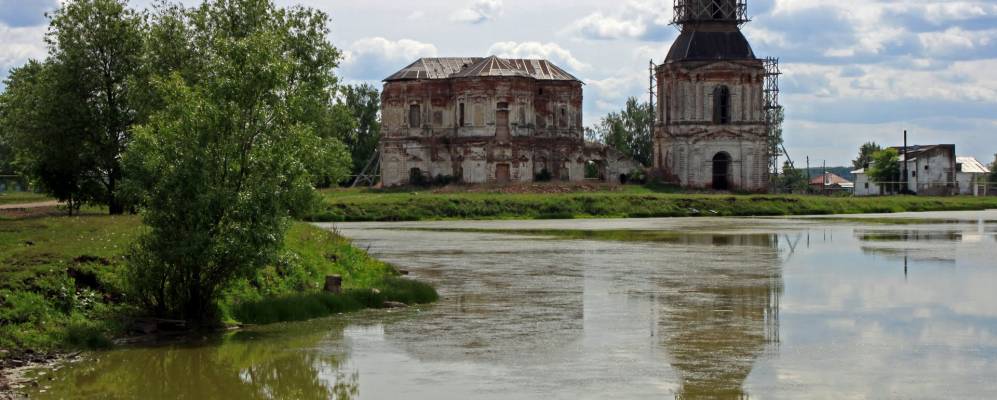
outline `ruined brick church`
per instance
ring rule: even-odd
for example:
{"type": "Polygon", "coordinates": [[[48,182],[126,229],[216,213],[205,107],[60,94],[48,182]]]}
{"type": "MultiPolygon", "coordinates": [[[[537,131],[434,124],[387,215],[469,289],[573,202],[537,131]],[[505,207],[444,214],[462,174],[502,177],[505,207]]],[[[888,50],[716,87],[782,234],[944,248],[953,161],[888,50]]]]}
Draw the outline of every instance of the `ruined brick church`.
{"type": "Polygon", "coordinates": [[[485,58],[422,58],[385,79],[382,96],[382,137],[380,145],[381,182],[385,186],[397,186],[437,179],[472,184],[493,184],[522,183],[543,180],[579,182],[586,180],[618,182],[639,166],[624,155],[603,145],[584,142],[582,119],[582,82],[548,60],[506,59],[493,56],[485,58]]]}
{"type": "Polygon", "coordinates": [[[766,77],[766,60],[757,58],[739,26],[747,21],[745,0],[676,0],[674,21],[681,29],[664,62],[656,68],[657,95],[654,158],[655,171],[664,180],[690,188],[763,192],[768,189],[772,148],[767,120],[766,77]]]}

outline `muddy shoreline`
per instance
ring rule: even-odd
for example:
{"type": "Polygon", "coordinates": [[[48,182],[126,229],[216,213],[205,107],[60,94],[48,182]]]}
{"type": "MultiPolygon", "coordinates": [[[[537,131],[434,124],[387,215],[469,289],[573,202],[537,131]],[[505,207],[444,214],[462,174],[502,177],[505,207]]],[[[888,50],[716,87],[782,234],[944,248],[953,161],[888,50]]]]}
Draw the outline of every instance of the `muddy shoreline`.
{"type": "Polygon", "coordinates": [[[25,393],[26,389],[37,388],[47,376],[51,379],[51,372],[57,371],[67,364],[81,360],[82,352],[40,354],[32,352],[28,352],[11,356],[5,356],[0,362],[0,400],[17,400],[28,399],[25,393]]]}

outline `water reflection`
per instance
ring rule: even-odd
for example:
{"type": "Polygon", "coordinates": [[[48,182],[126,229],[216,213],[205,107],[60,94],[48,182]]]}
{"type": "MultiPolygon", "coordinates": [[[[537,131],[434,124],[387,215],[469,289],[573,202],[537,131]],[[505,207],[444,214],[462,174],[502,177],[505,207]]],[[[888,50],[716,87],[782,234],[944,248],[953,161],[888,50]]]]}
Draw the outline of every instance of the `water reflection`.
{"type": "Polygon", "coordinates": [[[747,397],[743,385],[758,358],[768,346],[779,343],[779,301],[783,291],[779,253],[779,237],[769,234],[729,235],[702,236],[688,243],[706,246],[688,249],[695,257],[678,261],[691,264],[677,268],[698,271],[692,274],[670,275],[659,281],[669,295],[662,297],[660,317],[660,331],[665,349],[670,355],[670,362],[681,378],[681,388],[675,397],[679,399],[696,399],[705,398],[738,399],[747,397]],[[720,254],[710,247],[718,244],[735,247],[720,254]]]}
{"type": "Polygon", "coordinates": [[[118,350],[99,354],[92,359],[53,374],[33,398],[156,399],[352,399],[359,396],[359,375],[340,370],[346,355],[329,353],[315,348],[322,341],[334,340],[342,335],[342,326],[327,331],[317,326],[304,324],[288,330],[247,331],[211,338],[192,344],[180,344],[118,350]]]}
{"type": "Polygon", "coordinates": [[[997,398],[997,302],[993,244],[986,240],[997,224],[903,224],[785,220],[669,219],[665,220],[449,222],[401,225],[435,231],[398,230],[395,224],[351,225],[340,228],[380,258],[403,266],[415,276],[435,284],[444,298],[432,307],[388,313],[370,313],[305,324],[293,324],[190,346],[172,346],[107,353],[57,379],[55,397],[142,398],[305,398],[440,399],[572,399],[621,398],[734,399],[753,397],[784,399],[815,398],[997,398]],[[517,232],[497,233],[496,226],[517,232]]]}

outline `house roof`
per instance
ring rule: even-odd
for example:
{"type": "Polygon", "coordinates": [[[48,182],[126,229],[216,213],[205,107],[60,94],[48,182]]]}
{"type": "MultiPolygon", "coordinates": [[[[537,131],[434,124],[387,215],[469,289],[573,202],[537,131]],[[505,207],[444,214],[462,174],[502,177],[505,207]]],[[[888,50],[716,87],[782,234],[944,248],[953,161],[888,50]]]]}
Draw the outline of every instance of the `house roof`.
{"type": "Polygon", "coordinates": [[[991,173],[990,169],[985,166],[973,157],[965,156],[957,157],[956,162],[959,167],[959,172],[968,173],[991,173]]]}
{"type": "Polygon", "coordinates": [[[906,160],[905,159],[904,146],[895,146],[889,148],[897,150],[900,155],[900,161],[911,161],[915,161],[919,155],[940,149],[951,151],[953,157],[955,152],[955,144],[933,144],[931,145],[915,145],[906,147],[906,160]]]}
{"type": "Polygon", "coordinates": [[[844,187],[847,185],[852,184],[852,182],[837,175],[829,172],[819,176],[813,177],[810,181],[810,185],[825,185],[829,186],[838,185],[844,187]]]}
{"type": "Polygon", "coordinates": [[[388,77],[383,81],[420,80],[428,80],[458,78],[518,76],[548,81],[580,81],[579,79],[547,60],[535,59],[506,59],[493,56],[482,58],[478,57],[470,58],[422,58],[388,77]]]}

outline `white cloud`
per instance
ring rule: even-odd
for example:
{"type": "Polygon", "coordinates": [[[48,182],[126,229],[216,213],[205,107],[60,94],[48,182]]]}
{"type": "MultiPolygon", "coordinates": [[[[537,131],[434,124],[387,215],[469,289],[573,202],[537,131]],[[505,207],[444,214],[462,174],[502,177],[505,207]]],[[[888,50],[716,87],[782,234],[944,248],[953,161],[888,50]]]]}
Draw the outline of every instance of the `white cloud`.
{"type": "Polygon", "coordinates": [[[474,0],[472,4],[467,8],[461,9],[455,12],[451,16],[451,21],[464,23],[477,24],[493,20],[500,16],[503,11],[503,0],[474,0]]]}
{"type": "Polygon", "coordinates": [[[589,39],[606,40],[633,39],[662,39],[661,32],[669,27],[672,16],[672,7],[670,1],[660,0],[630,0],[621,7],[617,7],[610,13],[597,11],[577,20],[568,27],[567,31],[583,38],[589,39]]]}
{"type": "Polygon", "coordinates": [[[13,28],[0,24],[0,72],[22,65],[30,59],[36,59],[40,60],[46,58],[47,52],[43,39],[46,31],[46,26],[13,28]]]}
{"type": "Polygon", "coordinates": [[[416,60],[423,57],[434,57],[438,55],[438,49],[434,45],[413,40],[405,39],[394,41],[380,37],[358,39],[345,51],[341,71],[346,79],[353,80],[379,80],[384,78],[416,60]]]}
{"type": "Polygon", "coordinates": [[[944,31],[936,32],[926,32],[918,34],[919,41],[925,51],[932,55],[943,55],[954,54],[990,44],[993,40],[997,39],[997,30],[981,31],[970,31],[964,30],[958,27],[952,27],[944,31]]]}
{"type": "Polygon", "coordinates": [[[488,50],[488,54],[504,58],[548,59],[556,64],[566,66],[574,71],[583,71],[588,70],[590,66],[573,56],[571,52],[554,43],[528,42],[516,43],[518,42],[499,42],[492,45],[488,50]]]}
{"type": "Polygon", "coordinates": [[[406,19],[411,20],[420,20],[424,18],[426,14],[422,11],[414,11],[406,17],[406,19]]]}

